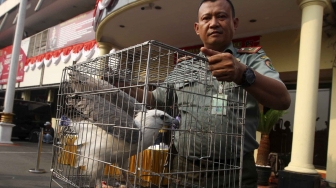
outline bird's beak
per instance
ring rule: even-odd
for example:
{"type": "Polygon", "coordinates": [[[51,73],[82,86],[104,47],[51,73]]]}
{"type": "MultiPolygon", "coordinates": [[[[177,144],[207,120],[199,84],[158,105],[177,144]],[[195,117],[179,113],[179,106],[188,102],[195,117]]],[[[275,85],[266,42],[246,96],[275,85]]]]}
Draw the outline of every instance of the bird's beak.
{"type": "Polygon", "coordinates": [[[176,129],[179,128],[179,121],[177,119],[173,119],[172,122],[171,127],[172,129],[176,129]]]}

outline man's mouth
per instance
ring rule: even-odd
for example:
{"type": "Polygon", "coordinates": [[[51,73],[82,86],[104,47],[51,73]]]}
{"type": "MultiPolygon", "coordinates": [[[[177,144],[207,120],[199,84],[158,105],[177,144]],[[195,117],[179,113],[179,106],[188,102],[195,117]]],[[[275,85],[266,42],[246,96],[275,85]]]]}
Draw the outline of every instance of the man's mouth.
{"type": "Polygon", "coordinates": [[[214,31],[210,33],[209,32],[208,36],[214,35],[218,35],[223,33],[219,31],[214,31]]]}

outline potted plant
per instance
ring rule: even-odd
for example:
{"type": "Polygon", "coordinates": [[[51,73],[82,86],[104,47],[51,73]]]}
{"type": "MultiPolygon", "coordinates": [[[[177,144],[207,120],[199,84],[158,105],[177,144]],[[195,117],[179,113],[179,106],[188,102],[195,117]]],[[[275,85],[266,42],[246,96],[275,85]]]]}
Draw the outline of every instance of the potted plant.
{"type": "Polygon", "coordinates": [[[257,131],[261,132],[261,138],[258,150],[256,164],[258,175],[258,185],[268,185],[269,178],[271,173],[271,168],[268,163],[269,163],[269,159],[268,159],[270,152],[270,144],[269,135],[273,127],[278,121],[286,112],[287,111],[281,110],[277,110],[271,109],[266,112],[267,113],[260,112],[260,117],[259,124],[257,130],[257,131]]]}

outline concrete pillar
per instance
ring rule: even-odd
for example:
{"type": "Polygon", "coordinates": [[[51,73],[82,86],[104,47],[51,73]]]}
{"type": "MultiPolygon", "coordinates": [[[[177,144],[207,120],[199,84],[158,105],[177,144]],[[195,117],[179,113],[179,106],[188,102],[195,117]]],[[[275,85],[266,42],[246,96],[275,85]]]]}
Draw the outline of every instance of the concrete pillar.
{"type": "MultiPolygon", "coordinates": [[[[110,52],[112,48],[112,44],[111,43],[103,42],[98,42],[99,46],[99,54],[100,56],[104,56],[105,55],[110,53],[108,52],[110,52]]],[[[108,68],[108,57],[100,59],[99,60],[99,69],[100,69],[98,77],[101,77],[102,78],[106,69],[108,68]]]]}
{"type": "MultiPolygon", "coordinates": [[[[334,67],[333,70],[332,86],[331,97],[330,111],[329,132],[329,138],[328,142],[329,142],[328,146],[327,159],[326,180],[330,182],[336,182],[336,147],[332,144],[336,142],[336,67],[334,67]]],[[[328,186],[335,187],[336,187],[336,184],[332,184],[328,186]]]]}
{"type": "Polygon", "coordinates": [[[312,163],[313,159],[313,152],[315,129],[318,85],[320,62],[320,56],[322,32],[323,14],[323,9],[326,4],[325,0],[304,0],[300,2],[300,6],[302,9],[302,20],[299,59],[297,86],[297,95],[295,107],[293,139],[291,162],[285,170],[304,173],[317,173],[312,163]]]}
{"type": "Polygon", "coordinates": [[[54,100],[54,96],[55,98],[54,93],[55,92],[54,89],[49,89],[48,91],[47,102],[53,102],[54,100]]]}
{"type": "Polygon", "coordinates": [[[0,114],[1,115],[0,122],[0,143],[6,143],[12,144],[11,139],[12,129],[15,125],[13,123],[13,112],[12,114],[14,102],[15,88],[17,71],[19,56],[21,45],[22,36],[24,28],[24,23],[25,19],[26,11],[27,0],[21,0],[20,3],[18,15],[18,20],[16,26],[13,45],[10,68],[9,73],[6,92],[4,103],[4,110],[0,114]]]}
{"type": "Polygon", "coordinates": [[[324,8],[327,4],[326,0],[297,0],[302,10],[302,15],[301,32],[298,69],[297,88],[297,94],[295,107],[293,137],[291,161],[284,171],[279,174],[279,188],[284,187],[288,188],[293,187],[319,187],[320,178],[312,163],[313,163],[314,140],[315,132],[315,126],[318,86],[319,79],[320,59],[321,43],[322,35],[323,13],[324,8]]]}
{"type": "Polygon", "coordinates": [[[112,48],[112,44],[111,43],[103,42],[98,42],[99,46],[99,48],[100,54],[98,55],[102,56],[108,54],[112,48]]]}

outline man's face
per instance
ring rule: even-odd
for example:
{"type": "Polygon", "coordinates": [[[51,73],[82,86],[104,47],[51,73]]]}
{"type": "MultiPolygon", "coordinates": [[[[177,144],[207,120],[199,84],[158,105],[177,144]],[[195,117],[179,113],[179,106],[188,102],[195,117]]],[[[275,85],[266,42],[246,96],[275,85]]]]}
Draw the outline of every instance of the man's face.
{"type": "Polygon", "coordinates": [[[209,1],[202,4],[199,10],[198,17],[198,23],[195,23],[194,27],[196,34],[200,37],[203,42],[204,46],[213,50],[222,51],[230,45],[232,39],[239,22],[238,18],[233,18],[230,5],[227,1],[223,0],[218,0],[214,2],[209,1]]]}

